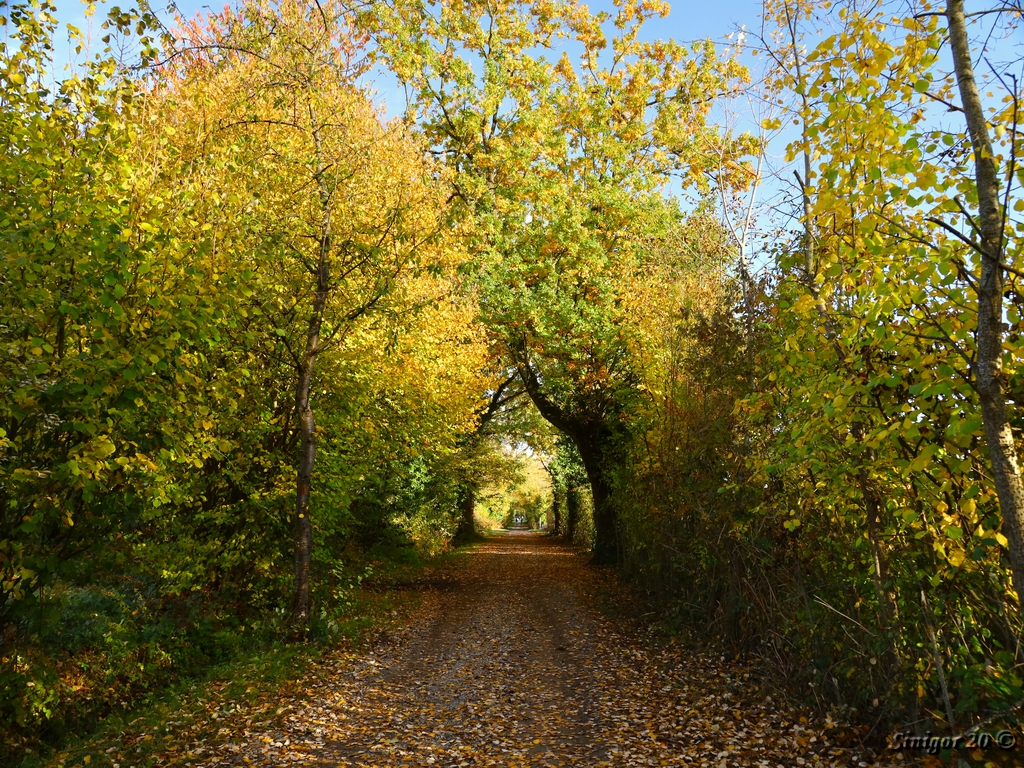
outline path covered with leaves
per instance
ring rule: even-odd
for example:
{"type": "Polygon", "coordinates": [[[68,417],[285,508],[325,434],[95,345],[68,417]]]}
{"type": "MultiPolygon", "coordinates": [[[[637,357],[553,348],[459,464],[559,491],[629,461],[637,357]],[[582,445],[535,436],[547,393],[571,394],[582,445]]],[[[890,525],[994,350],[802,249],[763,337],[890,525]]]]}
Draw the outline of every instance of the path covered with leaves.
{"type": "MultiPolygon", "coordinates": [[[[811,724],[805,716],[781,708],[754,684],[750,671],[723,658],[650,643],[600,614],[594,595],[606,578],[585,565],[585,556],[537,534],[515,532],[480,545],[459,565],[434,572],[426,583],[407,587],[426,590],[426,597],[408,625],[369,653],[338,653],[297,683],[279,701],[254,709],[219,703],[220,731],[193,739],[173,738],[174,723],[168,724],[166,737],[175,741],[156,764],[218,766],[307,764],[329,766],[641,766],[645,765],[730,766],[862,766],[871,764],[857,754],[848,731],[830,722],[811,724]]],[[[132,753],[130,739],[124,753],[126,766],[132,753]]]]}

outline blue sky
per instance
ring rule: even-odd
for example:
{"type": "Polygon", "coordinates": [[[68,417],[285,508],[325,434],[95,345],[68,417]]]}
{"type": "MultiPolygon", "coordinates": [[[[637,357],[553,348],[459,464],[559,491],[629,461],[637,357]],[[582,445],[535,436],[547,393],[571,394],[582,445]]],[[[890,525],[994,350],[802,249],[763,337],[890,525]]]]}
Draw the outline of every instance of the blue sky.
{"type": "MultiPolygon", "coordinates": [[[[723,0],[719,2],[709,2],[705,0],[676,0],[672,5],[672,12],[669,18],[652,24],[652,28],[659,37],[673,37],[679,40],[701,39],[709,37],[720,41],[735,25],[744,24],[751,28],[757,24],[761,7],[761,0],[723,0]]],[[[60,19],[78,25],[84,23],[83,4],[77,0],[55,0],[60,19]]],[[[219,10],[225,3],[206,0],[177,0],[177,6],[185,16],[191,16],[200,11],[212,9],[219,10]]],[[[116,0],[109,5],[131,6],[131,0],[116,0]]],[[[160,10],[165,0],[153,0],[153,8],[160,10]]],[[[598,2],[590,5],[595,9],[611,3],[598,2]]],[[[103,16],[101,6],[96,16],[103,16]]]]}
{"type": "MultiPolygon", "coordinates": [[[[669,18],[650,21],[645,29],[651,38],[673,38],[679,41],[700,40],[707,38],[726,44],[725,36],[744,23],[748,29],[758,27],[762,0],[726,0],[722,2],[709,2],[705,0],[674,0],[669,18]]],[[[86,32],[90,24],[84,13],[85,5],[79,0],[53,0],[58,10],[58,17],[63,24],[70,23],[86,32]]],[[[176,5],[185,17],[223,8],[225,0],[177,0],[176,5]]],[[[393,116],[401,113],[404,103],[396,103],[400,95],[382,83],[378,83],[379,99],[385,102],[388,114],[393,116]]],[[[108,0],[97,4],[97,11],[90,22],[97,33],[108,8],[118,4],[124,8],[132,6],[132,0],[108,0]]],[[[166,0],[151,0],[152,5],[169,23],[174,16],[166,9],[166,0]]],[[[57,57],[62,65],[68,60],[68,52],[58,46],[57,57]]],[[[603,1],[590,4],[593,10],[604,7],[611,8],[611,2],[603,1]]]]}

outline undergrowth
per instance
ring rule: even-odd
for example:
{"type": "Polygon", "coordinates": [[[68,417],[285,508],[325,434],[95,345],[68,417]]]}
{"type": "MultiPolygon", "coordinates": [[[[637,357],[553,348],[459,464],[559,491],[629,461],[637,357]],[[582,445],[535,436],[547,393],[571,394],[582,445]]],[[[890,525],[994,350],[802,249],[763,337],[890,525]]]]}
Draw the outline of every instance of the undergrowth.
{"type": "Polygon", "coordinates": [[[110,583],[55,592],[50,601],[50,633],[33,636],[34,642],[10,651],[4,687],[28,691],[19,704],[30,716],[8,724],[0,743],[0,765],[36,768],[46,765],[94,765],[98,754],[119,752],[119,736],[123,731],[162,733],[133,746],[130,765],[146,766],[149,752],[167,748],[166,739],[173,738],[174,723],[207,721],[216,730],[216,715],[209,712],[212,701],[250,702],[268,701],[327,652],[363,646],[406,614],[418,601],[416,593],[390,590],[389,584],[412,581],[427,568],[439,566],[457,555],[447,553],[424,560],[410,547],[374,547],[347,568],[336,568],[320,582],[308,636],[298,643],[291,634],[286,610],[231,602],[222,595],[204,595],[178,600],[148,600],[136,585],[110,583]]]}

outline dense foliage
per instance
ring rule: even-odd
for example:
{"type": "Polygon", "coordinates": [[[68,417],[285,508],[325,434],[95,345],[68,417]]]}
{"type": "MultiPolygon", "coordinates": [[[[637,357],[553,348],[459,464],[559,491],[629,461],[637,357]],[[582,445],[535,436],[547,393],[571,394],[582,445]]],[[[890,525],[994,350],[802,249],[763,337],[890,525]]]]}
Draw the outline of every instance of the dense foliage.
{"type": "MultiPolygon", "coordinates": [[[[779,110],[764,123],[767,130],[793,123],[787,159],[796,165],[795,227],[768,243],[772,265],[760,279],[738,268],[729,308],[680,315],[673,364],[662,373],[660,403],[622,480],[629,564],[668,610],[685,619],[709,622],[737,647],[754,649],[824,706],[840,705],[878,722],[941,723],[955,733],[985,716],[1014,722],[1024,691],[1019,671],[1021,620],[1014,501],[1019,437],[1019,323],[1014,260],[1023,228],[1018,120],[1019,84],[1004,70],[994,69],[982,109],[992,139],[979,138],[959,104],[966,89],[964,71],[947,71],[946,38],[958,4],[914,10],[777,2],[766,5],[766,36],[759,49],[770,58],[763,87],[779,110]],[[984,233],[984,181],[999,196],[1000,235],[984,233]],[[979,171],[987,157],[995,161],[995,185],[979,171]],[[998,464],[1010,471],[1001,491],[998,464]]],[[[1019,23],[1019,13],[1008,12],[995,29],[1019,23]]]]}
{"type": "MultiPolygon", "coordinates": [[[[110,15],[106,48],[53,82],[54,8],[40,0],[8,8],[0,59],[0,717],[8,745],[97,719],[158,686],[229,656],[254,637],[329,637],[351,602],[351,585],[385,556],[405,560],[475,535],[474,511],[551,527],[635,579],[671,630],[696,625],[761,658],[805,696],[872,721],[963,729],[984,718],[1009,718],[1024,697],[1021,666],[1024,494],[1017,462],[1021,302],[1017,256],[1024,233],[1018,81],[1001,65],[987,81],[973,70],[984,59],[960,0],[915,9],[775,0],[765,4],[759,78],[712,44],[651,40],[649,21],[669,13],[665,3],[619,0],[610,14],[567,0],[489,2],[244,0],[167,32],[148,7],[110,15]],[[752,214],[772,140],[787,144],[784,177],[798,182],[790,199],[759,217],[752,214]],[[360,84],[374,66],[388,68],[410,95],[405,119],[386,122],[360,84]],[[743,135],[713,124],[717,106],[754,92],[770,107],[761,127],[743,135]],[[523,484],[523,453],[547,479],[523,484]],[[752,254],[753,228],[765,232],[762,251],[752,254]]],[[[1021,12],[1007,4],[988,23],[1013,31],[1021,12]]]]}
{"type": "MultiPolygon", "coordinates": [[[[41,721],[78,716],[63,707],[69,701],[90,717],[229,651],[236,626],[283,622],[276,610],[292,600],[293,514],[301,428],[295,393],[311,364],[304,350],[316,312],[321,330],[312,400],[320,410],[314,502],[307,513],[316,539],[311,565],[321,624],[342,597],[356,552],[405,542],[436,550],[454,531],[447,466],[474,421],[491,381],[487,341],[457,271],[465,256],[447,223],[443,172],[429,162],[402,124],[385,125],[343,69],[337,27],[323,28],[320,51],[294,42],[313,23],[299,3],[282,5],[272,34],[255,6],[186,30],[175,56],[140,80],[106,51],[53,91],[45,83],[54,30],[51,7],[14,8],[7,22],[13,34],[3,53],[3,326],[0,627],[4,644],[0,681],[5,723],[33,731],[41,721]],[[323,256],[333,270],[319,311],[316,262],[323,256]],[[323,255],[325,221],[336,246],[323,255]],[[82,688],[94,703],[74,702],[82,688]]],[[[153,18],[116,18],[111,41],[139,36],[154,56],[156,43],[144,37],[153,18]]]]}

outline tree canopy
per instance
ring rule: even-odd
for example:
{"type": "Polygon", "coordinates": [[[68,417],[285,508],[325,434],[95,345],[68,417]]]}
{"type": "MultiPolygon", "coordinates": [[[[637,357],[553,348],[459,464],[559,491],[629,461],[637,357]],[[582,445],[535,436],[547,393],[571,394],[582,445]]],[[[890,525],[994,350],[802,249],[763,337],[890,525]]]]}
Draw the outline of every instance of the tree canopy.
{"type": "Polygon", "coordinates": [[[503,485],[510,509],[591,551],[595,564],[620,567],[668,628],[700,627],[738,652],[758,653],[781,682],[875,722],[933,722],[957,731],[1019,707],[1024,581],[1024,487],[1020,477],[1021,240],[1024,236],[1020,51],[1000,37],[1019,31],[1021,7],[1007,3],[981,13],[956,0],[909,5],[767,0],[756,40],[723,45],[656,39],[667,3],[623,0],[597,12],[574,0],[236,0],[221,11],[168,23],[148,4],[110,12],[99,52],[72,28],[71,40],[87,58],[63,76],[51,76],[58,25],[48,0],[5,6],[0,54],[0,718],[16,742],[44,722],[82,723],[227,654],[250,627],[289,640],[331,639],[354,587],[376,568],[474,539],[490,491],[503,485]],[[405,89],[404,117],[388,120],[366,83],[383,70],[405,89]],[[89,654],[103,655],[108,693],[84,705],[70,678],[89,674],[89,654]],[[107,651],[74,618],[91,612],[107,621],[107,651]],[[752,104],[743,133],[721,117],[745,98],[752,104]]]}

